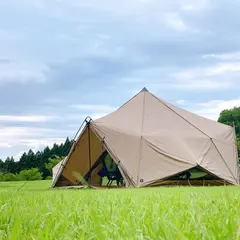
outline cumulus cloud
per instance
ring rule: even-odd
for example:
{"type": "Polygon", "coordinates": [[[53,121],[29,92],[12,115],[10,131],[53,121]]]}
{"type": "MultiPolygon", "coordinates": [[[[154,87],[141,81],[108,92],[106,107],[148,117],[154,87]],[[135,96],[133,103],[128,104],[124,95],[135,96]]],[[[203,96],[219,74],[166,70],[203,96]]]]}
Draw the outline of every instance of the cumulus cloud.
{"type": "Polygon", "coordinates": [[[240,62],[233,62],[229,63],[220,63],[205,67],[181,71],[176,73],[172,74],[172,77],[176,80],[173,84],[174,87],[181,88],[186,90],[190,89],[200,90],[212,90],[210,91],[235,88],[235,87],[239,82],[238,77],[240,77],[240,62]]]}
{"type": "Polygon", "coordinates": [[[28,115],[24,116],[16,115],[0,115],[0,122],[17,122],[15,123],[24,122],[47,122],[56,119],[56,116],[52,116],[36,115],[28,115]]]}
{"type": "Polygon", "coordinates": [[[5,142],[0,142],[0,148],[10,148],[14,146],[10,144],[5,142]]]}
{"type": "Polygon", "coordinates": [[[238,52],[232,52],[217,54],[207,54],[202,56],[204,60],[205,59],[210,59],[229,60],[233,61],[240,60],[240,51],[236,51],[238,52]]]}
{"type": "Polygon", "coordinates": [[[176,103],[180,105],[184,105],[185,104],[185,100],[177,100],[176,103]]]}
{"type": "Polygon", "coordinates": [[[104,111],[109,112],[116,110],[116,108],[108,105],[99,105],[83,104],[78,104],[70,106],[72,107],[79,110],[87,111],[91,112],[93,111],[97,112],[101,111],[100,112],[104,111]]]}
{"type": "Polygon", "coordinates": [[[25,83],[33,81],[40,82],[44,82],[47,80],[46,73],[48,71],[48,67],[43,65],[35,65],[31,63],[19,63],[8,60],[10,61],[0,62],[0,85],[7,84],[10,82],[18,82],[25,83]]]}
{"type": "MultiPolygon", "coordinates": [[[[42,150],[47,146],[52,147],[54,143],[59,144],[64,143],[65,139],[63,138],[46,138],[42,139],[28,139],[20,140],[18,146],[14,146],[20,149],[24,149],[26,152],[30,149],[34,152],[36,152],[40,150],[42,150]]],[[[13,156],[15,160],[19,160],[22,155],[25,152],[22,150],[20,151],[16,151],[16,152],[13,156]]]]}
{"type": "Polygon", "coordinates": [[[10,154],[8,155],[14,156],[23,151],[28,151],[31,147],[35,151],[40,150],[47,145],[52,146],[53,143],[59,143],[64,142],[65,138],[59,136],[67,136],[67,131],[60,129],[58,132],[50,128],[25,127],[1,127],[0,141],[0,145],[1,151],[0,159],[7,157],[3,154],[5,149],[9,149],[10,154]]]}
{"type": "Polygon", "coordinates": [[[178,13],[167,13],[169,14],[165,14],[164,19],[164,20],[167,25],[168,26],[173,29],[177,31],[187,31],[189,28],[187,24],[183,21],[178,13]]]}
{"type": "Polygon", "coordinates": [[[207,118],[214,120],[217,120],[221,112],[222,111],[226,109],[230,109],[234,107],[239,107],[240,105],[240,97],[239,99],[231,100],[212,100],[207,102],[199,103],[198,106],[195,106],[199,109],[194,111],[195,113],[207,118]]]}

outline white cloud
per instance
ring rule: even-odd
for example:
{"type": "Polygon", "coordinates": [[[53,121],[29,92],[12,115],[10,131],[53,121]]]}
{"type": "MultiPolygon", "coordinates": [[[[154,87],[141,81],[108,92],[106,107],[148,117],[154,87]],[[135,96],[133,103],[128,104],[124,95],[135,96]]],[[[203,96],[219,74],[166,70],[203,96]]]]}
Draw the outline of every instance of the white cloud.
{"type": "Polygon", "coordinates": [[[94,114],[92,115],[92,119],[95,120],[105,116],[109,114],[109,112],[105,112],[107,113],[100,113],[94,114]]]}
{"type": "Polygon", "coordinates": [[[201,11],[205,9],[210,6],[210,1],[208,0],[202,0],[194,1],[190,0],[189,0],[182,1],[183,5],[182,4],[181,10],[189,12],[196,11],[201,11]]]}
{"type": "Polygon", "coordinates": [[[181,89],[182,90],[188,90],[186,91],[192,90],[199,91],[203,90],[207,91],[212,90],[220,90],[228,88],[232,86],[230,82],[220,82],[217,80],[205,79],[201,79],[194,79],[190,80],[186,79],[182,79],[172,85],[172,87],[181,89]]]}
{"type": "Polygon", "coordinates": [[[0,115],[0,122],[32,122],[45,122],[50,121],[56,119],[56,116],[52,116],[38,115],[27,115],[23,116],[15,115],[0,115]]]}
{"type": "Polygon", "coordinates": [[[236,99],[234,100],[214,100],[198,104],[198,108],[200,105],[200,109],[193,111],[197,114],[202,116],[213,120],[217,120],[221,112],[222,111],[226,109],[230,109],[234,107],[239,107],[240,105],[240,99],[236,99]]]}
{"type": "MultiPolygon", "coordinates": [[[[2,127],[1,129],[0,140],[8,140],[8,138],[12,138],[16,137],[16,138],[28,136],[34,134],[34,133],[39,131],[38,129],[25,127],[2,127]]],[[[19,140],[18,138],[17,141],[19,140]]]]}
{"type": "Polygon", "coordinates": [[[240,62],[232,62],[230,63],[221,63],[217,64],[207,67],[191,69],[183,71],[178,72],[171,75],[175,80],[173,87],[189,90],[221,90],[225,89],[234,88],[239,81],[240,73],[240,62]],[[228,74],[235,74],[233,78],[228,74]]]}
{"type": "Polygon", "coordinates": [[[113,111],[109,111],[107,112],[96,112],[89,114],[68,114],[68,116],[66,118],[69,120],[79,120],[83,121],[86,117],[90,117],[91,119],[95,120],[108,114],[113,111]]]}
{"type": "Polygon", "coordinates": [[[177,100],[176,103],[180,105],[184,105],[185,104],[185,100],[177,100]]]}
{"type": "Polygon", "coordinates": [[[22,144],[31,148],[33,149],[31,150],[38,150],[43,146],[47,146],[52,147],[54,143],[60,144],[65,141],[65,138],[46,138],[42,139],[38,139],[40,140],[34,139],[28,139],[20,140],[20,144],[21,142],[22,144]]]}
{"type": "Polygon", "coordinates": [[[25,149],[21,151],[14,155],[14,159],[18,161],[24,152],[28,152],[30,148],[33,152],[36,152],[43,149],[47,146],[51,148],[54,144],[54,143],[59,144],[64,143],[65,139],[66,138],[47,138],[43,139],[28,139],[20,140],[19,142],[19,146],[21,146],[21,149],[25,149]]]}
{"type": "MultiPolygon", "coordinates": [[[[19,149],[19,151],[28,151],[31,147],[35,151],[40,150],[46,146],[51,146],[55,143],[62,143],[65,139],[68,136],[69,132],[61,129],[56,130],[52,129],[32,127],[1,127],[0,138],[0,148],[5,149],[9,148],[10,150],[8,155],[16,155],[16,149],[19,149]],[[61,135],[63,137],[57,137],[61,135]]],[[[0,152],[0,157],[4,159],[7,155],[1,155],[4,153],[0,152]]]]}
{"type": "Polygon", "coordinates": [[[19,82],[24,83],[32,81],[39,82],[45,82],[47,79],[46,74],[49,70],[49,68],[45,65],[29,63],[20,63],[9,61],[8,62],[4,62],[0,63],[0,85],[2,85],[11,82],[19,82]]]}
{"type": "Polygon", "coordinates": [[[205,74],[208,75],[218,75],[225,74],[229,72],[239,72],[240,70],[240,62],[232,62],[230,63],[220,63],[215,66],[211,67],[206,69],[205,74]]]}
{"type": "Polygon", "coordinates": [[[189,29],[189,28],[185,22],[183,21],[178,13],[168,13],[164,15],[164,20],[167,25],[168,26],[173,29],[177,31],[185,31],[189,29]]]}
{"type": "Polygon", "coordinates": [[[206,59],[208,58],[223,60],[240,60],[240,52],[238,51],[234,52],[233,52],[218,54],[207,54],[202,56],[202,58],[206,59]]]}
{"type": "Polygon", "coordinates": [[[96,112],[96,111],[98,112],[102,112],[106,111],[107,112],[111,112],[115,110],[116,110],[116,108],[108,105],[99,105],[83,104],[77,104],[75,105],[71,105],[71,107],[79,110],[91,112],[93,111],[96,112]]]}
{"type": "Polygon", "coordinates": [[[10,144],[5,142],[0,142],[0,148],[10,148],[14,146],[10,144]]]}
{"type": "MultiPolygon", "coordinates": [[[[5,144],[16,145],[23,141],[25,141],[27,139],[44,139],[49,138],[49,135],[59,134],[64,134],[64,136],[67,132],[61,129],[62,130],[57,130],[44,128],[30,127],[1,127],[0,142],[0,144],[5,144]]],[[[52,137],[52,138],[56,139],[53,137],[52,137]]]]}

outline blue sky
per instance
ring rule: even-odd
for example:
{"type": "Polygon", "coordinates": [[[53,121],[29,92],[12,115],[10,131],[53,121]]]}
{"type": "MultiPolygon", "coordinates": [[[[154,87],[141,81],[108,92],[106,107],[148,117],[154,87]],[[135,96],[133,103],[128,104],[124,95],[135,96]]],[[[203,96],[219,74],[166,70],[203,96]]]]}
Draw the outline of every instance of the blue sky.
{"type": "Polygon", "coordinates": [[[94,118],[107,114],[122,104],[144,87],[163,99],[200,115],[216,120],[221,110],[240,105],[240,30],[240,0],[212,0],[171,0],[167,1],[149,0],[116,1],[112,0],[90,0],[86,1],[76,0],[9,0],[0,2],[0,158],[4,159],[9,155],[18,158],[24,151],[41,149],[45,146],[64,141],[67,136],[73,137],[86,115],[90,115],[94,118]]]}

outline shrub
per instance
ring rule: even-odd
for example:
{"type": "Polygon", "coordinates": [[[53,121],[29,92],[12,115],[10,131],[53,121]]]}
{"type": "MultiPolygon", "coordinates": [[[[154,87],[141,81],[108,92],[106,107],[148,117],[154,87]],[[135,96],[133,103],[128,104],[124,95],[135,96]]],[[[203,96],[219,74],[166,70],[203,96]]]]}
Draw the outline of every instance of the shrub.
{"type": "Polygon", "coordinates": [[[27,180],[31,181],[36,180],[41,180],[42,178],[42,174],[40,173],[38,168],[33,168],[26,170],[22,170],[18,175],[19,180],[27,180]]]}
{"type": "Polygon", "coordinates": [[[17,175],[16,175],[12,173],[8,173],[0,172],[0,180],[1,182],[6,181],[18,181],[19,180],[17,175]]]}

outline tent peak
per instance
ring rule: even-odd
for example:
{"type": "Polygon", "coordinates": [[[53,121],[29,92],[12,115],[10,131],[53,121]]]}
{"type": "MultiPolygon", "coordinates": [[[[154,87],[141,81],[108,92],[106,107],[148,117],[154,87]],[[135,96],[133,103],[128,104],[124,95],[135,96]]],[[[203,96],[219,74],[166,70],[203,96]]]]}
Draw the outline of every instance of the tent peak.
{"type": "Polygon", "coordinates": [[[145,87],[140,91],[143,92],[148,92],[148,91],[146,87],[145,87]]]}

